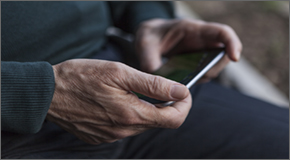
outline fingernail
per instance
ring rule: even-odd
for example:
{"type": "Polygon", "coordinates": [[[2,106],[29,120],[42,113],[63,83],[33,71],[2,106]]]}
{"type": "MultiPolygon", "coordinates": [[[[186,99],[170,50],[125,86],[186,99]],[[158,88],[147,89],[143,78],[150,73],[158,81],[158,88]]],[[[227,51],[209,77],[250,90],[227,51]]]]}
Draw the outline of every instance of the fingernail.
{"type": "Polygon", "coordinates": [[[237,62],[240,58],[240,54],[242,53],[238,52],[235,52],[235,55],[237,62]]]}
{"type": "Polygon", "coordinates": [[[187,89],[184,85],[176,84],[172,86],[171,89],[171,96],[176,99],[181,99],[185,98],[185,94],[187,89]]]}

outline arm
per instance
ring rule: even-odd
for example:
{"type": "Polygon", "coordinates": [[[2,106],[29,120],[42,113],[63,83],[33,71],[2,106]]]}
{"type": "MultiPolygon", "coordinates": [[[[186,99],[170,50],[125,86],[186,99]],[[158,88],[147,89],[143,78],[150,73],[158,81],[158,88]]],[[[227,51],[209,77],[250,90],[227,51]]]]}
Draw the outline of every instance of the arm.
{"type": "Polygon", "coordinates": [[[172,87],[179,84],[159,77],[155,78],[147,74],[142,73],[120,64],[116,63],[97,61],[72,60],[53,66],[54,70],[47,62],[33,63],[3,62],[1,72],[2,70],[2,130],[20,133],[35,133],[40,129],[45,117],[85,141],[90,143],[97,144],[104,142],[109,142],[132,135],[136,134],[148,129],[158,127],[171,128],[175,128],[180,126],[184,120],[191,106],[191,97],[186,87],[182,86],[180,90],[172,98],[171,91],[172,87]],[[166,100],[181,101],[172,107],[164,109],[159,109],[152,105],[138,99],[131,91],[142,93],[145,95],[166,100]],[[86,74],[90,71],[94,71],[94,73],[86,74]],[[139,79],[134,78],[139,75],[139,79]],[[116,78],[115,75],[121,76],[116,78]]]}
{"type": "Polygon", "coordinates": [[[136,1],[132,2],[128,1],[126,2],[114,1],[110,1],[109,5],[111,9],[111,13],[114,25],[119,28],[130,33],[135,33],[136,30],[141,22],[151,19],[155,18],[170,19],[174,18],[173,2],[159,1],[136,1]]]}
{"type": "Polygon", "coordinates": [[[19,133],[35,133],[39,131],[46,116],[47,111],[50,105],[54,90],[54,76],[52,67],[49,63],[45,62],[22,63],[18,62],[8,62],[2,61],[1,64],[1,130],[19,133]]]}

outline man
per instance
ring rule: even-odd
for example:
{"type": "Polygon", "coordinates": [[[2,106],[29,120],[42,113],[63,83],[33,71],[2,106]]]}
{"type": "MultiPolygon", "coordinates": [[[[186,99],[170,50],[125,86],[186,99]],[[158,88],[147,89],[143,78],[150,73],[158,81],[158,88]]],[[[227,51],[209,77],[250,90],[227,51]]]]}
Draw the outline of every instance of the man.
{"type": "Polygon", "coordinates": [[[227,25],[186,19],[174,19],[173,6],[168,2],[2,2],[2,37],[1,90],[2,158],[283,158],[288,157],[288,111],[241,95],[212,84],[202,85],[189,91],[185,86],[167,79],[149,74],[161,66],[161,55],[197,50],[204,48],[225,46],[227,55],[201,80],[206,81],[216,76],[229,61],[238,61],[242,48],[241,42],[233,30],[227,25]],[[116,61],[121,61],[120,49],[109,44],[105,32],[111,24],[135,35],[136,53],[140,60],[140,71],[116,61]],[[160,108],[139,99],[132,91],[162,100],[178,102],[169,107],[160,108]]]}

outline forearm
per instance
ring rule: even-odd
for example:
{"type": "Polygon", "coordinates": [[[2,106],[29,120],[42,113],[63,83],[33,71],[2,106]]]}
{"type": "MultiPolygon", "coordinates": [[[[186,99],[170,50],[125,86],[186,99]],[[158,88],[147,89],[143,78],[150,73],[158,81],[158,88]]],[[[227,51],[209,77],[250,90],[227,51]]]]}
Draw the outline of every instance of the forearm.
{"type": "Polygon", "coordinates": [[[169,19],[174,18],[174,11],[172,2],[168,2],[162,1],[163,2],[153,1],[146,1],[126,2],[122,2],[116,1],[118,2],[109,2],[113,19],[114,25],[126,31],[134,34],[140,23],[144,21],[155,18],[169,19]]]}
{"type": "Polygon", "coordinates": [[[20,133],[35,133],[39,131],[45,118],[51,102],[53,96],[54,90],[54,77],[53,70],[50,64],[46,62],[34,62],[30,63],[10,62],[3,62],[2,60],[1,65],[1,126],[2,124],[1,130],[20,133]]]}

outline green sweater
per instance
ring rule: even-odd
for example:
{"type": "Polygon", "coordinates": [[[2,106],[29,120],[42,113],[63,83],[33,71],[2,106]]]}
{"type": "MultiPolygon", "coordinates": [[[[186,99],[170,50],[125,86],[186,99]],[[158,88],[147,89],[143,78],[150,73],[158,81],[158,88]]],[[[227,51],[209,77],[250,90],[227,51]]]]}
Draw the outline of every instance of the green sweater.
{"type": "Polygon", "coordinates": [[[80,58],[89,58],[99,50],[106,42],[106,37],[105,32],[108,27],[113,25],[130,33],[134,33],[140,22],[153,18],[173,18],[173,7],[171,3],[167,2],[101,2],[67,2],[1,2],[1,81],[1,119],[2,131],[6,131],[20,133],[35,133],[39,131],[45,118],[53,96],[54,90],[54,75],[51,65],[59,63],[69,59],[80,58]]]}

